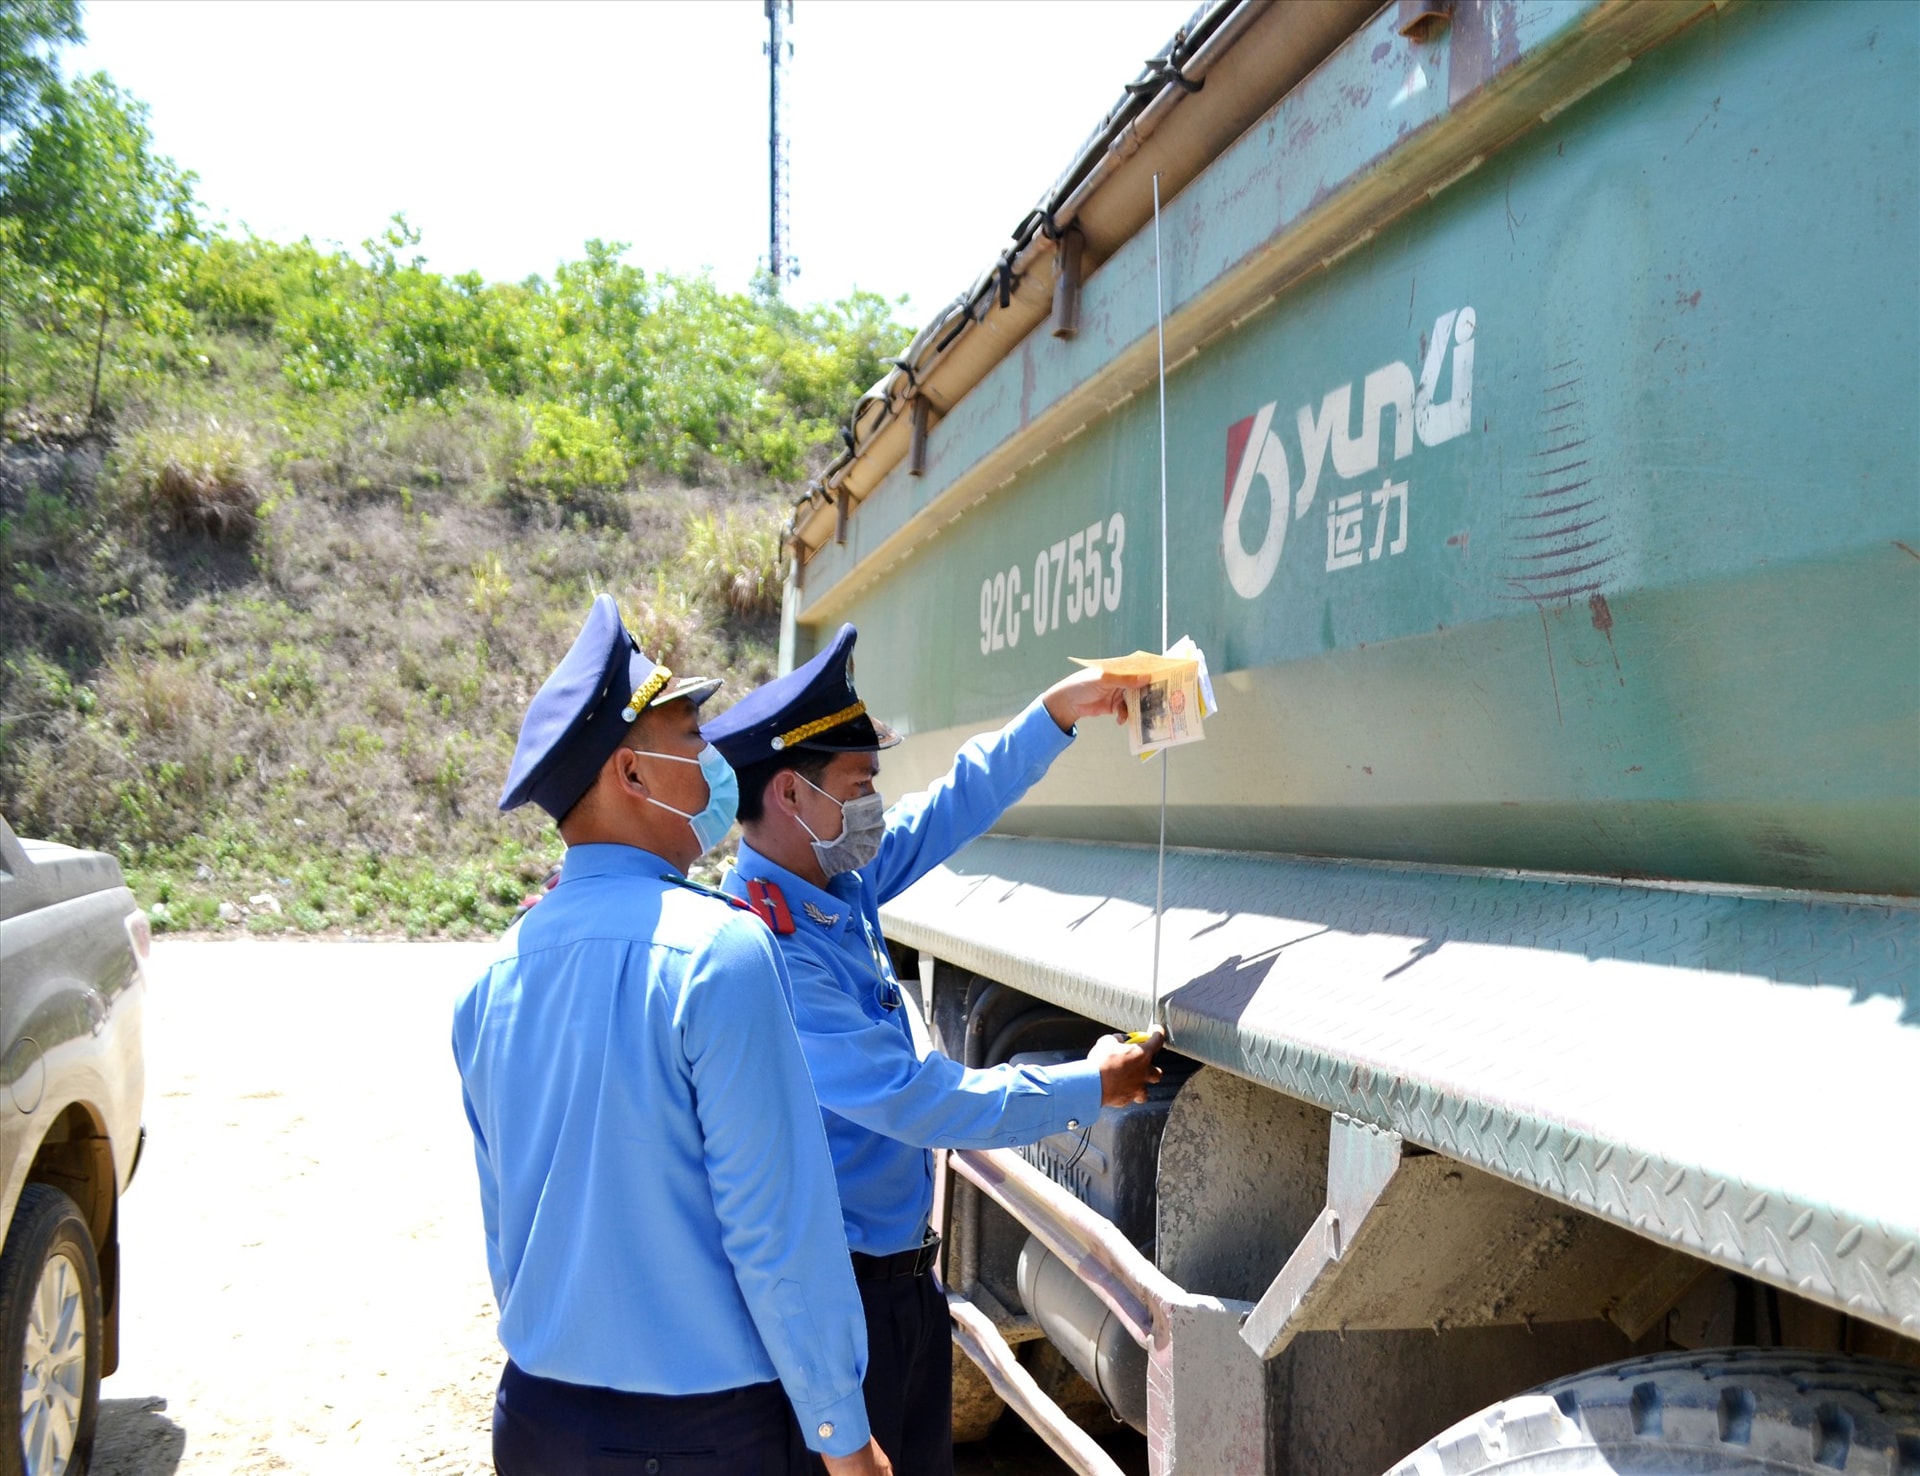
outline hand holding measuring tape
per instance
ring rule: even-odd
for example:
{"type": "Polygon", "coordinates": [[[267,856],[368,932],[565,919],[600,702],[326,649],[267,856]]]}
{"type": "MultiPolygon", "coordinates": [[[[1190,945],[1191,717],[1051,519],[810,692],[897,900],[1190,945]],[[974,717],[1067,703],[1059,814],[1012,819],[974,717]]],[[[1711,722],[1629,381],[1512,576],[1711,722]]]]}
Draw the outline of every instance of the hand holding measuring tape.
{"type": "Polygon", "coordinates": [[[1103,1036],[1087,1057],[1097,1065],[1100,1072],[1103,1107],[1115,1107],[1146,1102],[1146,1087],[1161,1080],[1162,1069],[1154,1064],[1154,1058],[1164,1042],[1164,1033],[1156,1030],[1146,1034],[1103,1036]]]}

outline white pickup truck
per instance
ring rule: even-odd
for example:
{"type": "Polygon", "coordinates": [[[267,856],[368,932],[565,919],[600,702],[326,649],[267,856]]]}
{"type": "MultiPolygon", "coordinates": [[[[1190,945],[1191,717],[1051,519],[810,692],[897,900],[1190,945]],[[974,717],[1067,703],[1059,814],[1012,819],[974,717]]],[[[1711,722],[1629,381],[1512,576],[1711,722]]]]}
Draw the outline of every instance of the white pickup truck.
{"type": "Polygon", "coordinates": [[[0,1256],[0,1476],[80,1476],[87,1468],[97,1414],[100,1379],[116,1365],[120,1292],[117,1207],[141,1157],[144,1078],[141,1029],[150,930],[113,857],[20,838],[0,819],[0,1207],[7,1228],[0,1256]]]}

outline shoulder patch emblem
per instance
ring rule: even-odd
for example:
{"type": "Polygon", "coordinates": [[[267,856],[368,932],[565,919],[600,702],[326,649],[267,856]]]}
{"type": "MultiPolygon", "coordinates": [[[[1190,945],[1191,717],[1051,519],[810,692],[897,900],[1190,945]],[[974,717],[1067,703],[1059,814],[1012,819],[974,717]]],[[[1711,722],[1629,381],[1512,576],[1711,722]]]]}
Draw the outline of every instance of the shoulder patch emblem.
{"type": "Polygon", "coordinates": [[[841,914],[826,912],[811,901],[804,901],[803,907],[806,914],[811,920],[824,927],[832,927],[840,921],[841,914]]]}
{"type": "Polygon", "coordinates": [[[759,879],[750,879],[746,883],[750,901],[739,905],[746,906],[758,916],[778,935],[785,936],[793,933],[795,928],[783,894],[775,883],[759,879]]]}

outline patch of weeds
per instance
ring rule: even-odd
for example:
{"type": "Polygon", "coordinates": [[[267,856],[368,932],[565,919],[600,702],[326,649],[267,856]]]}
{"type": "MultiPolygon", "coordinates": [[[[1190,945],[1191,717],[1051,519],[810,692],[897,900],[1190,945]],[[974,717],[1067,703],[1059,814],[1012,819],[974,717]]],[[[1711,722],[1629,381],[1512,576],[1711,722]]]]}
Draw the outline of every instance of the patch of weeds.
{"type": "MultiPolygon", "coordinates": [[[[501,931],[562,849],[542,814],[493,809],[527,700],[566,649],[596,591],[612,590],[649,653],[687,672],[732,677],[734,689],[767,675],[773,646],[765,622],[744,618],[721,588],[701,589],[688,559],[689,527],[706,518],[716,553],[737,561],[753,540],[727,538],[758,515],[725,516],[729,498],[747,509],[767,504],[761,490],[662,485],[612,491],[591,517],[548,500],[524,517],[474,485],[412,483],[409,495],[354,500],[309,466],[241,546],[177,540],[223,559],[215,581],[173,562],[160,580],[142,574],[142,550],[161,547],[113,498],[68,504],[48,495],[28,512],[25,490],[0,513],[0,550],[14,556],[5,578],[33,584],[22,623],[0,626],[0,809],[20,831],[115,853],[159,931],[235,935],[349,931],[377,936],[478,937],[501,931]]],[[[431,407],[418,415],[419,447],[447,416],[431,407]]],[[[204,424],[176,407],[154,412],[155,424],[204,424]]]]}
{"type": "Polygon", "coordinates": [[[467,604],[485,624],[492,626],[507,609],[513,592],[513,585],[498,553],[490,553],[481,560],[475,562],[470,571],[467,604]]]}
{"type": "Polygon", "coordinates": [[[665,571],[657,572],[651,586],[632,586],[619,601],[627,626],[643,651],[655,662],[690,671],[702,641],[704,619],[696,603],[683,585],[669,583],[665,571]]]}
{"type": "Polygon", "coordinates": [[[248,429],[209,416],[202,419],[147,424],[131,431],[115,450],[114,473],[123,503],[164,529],[204,534],[219,540],[242,542],[253,535],[268,488],[265,460],[248,429]]]}
{"type": "Polygon", "coordinates": [[[273,935],[283,933],[317,934],[342,929],[372,935],[457,938],[497,934],[511,922],[523,898],[536,890],[559,853],[558,839],[532,847],[513,839],[454,863],[434,854],[384,855],[366,851],[350,864],[335,854],[301,853],[265,844],[258,832],[237,828],[216,837],[194,836],[181,845],[129,855],[124,867],[128,883],[142,903],[166,909],[154,922],[159,930],[273,935]],[[223,903],[231,920],[221,921],[223,903]]]}
{"type": "Polygon", "coordinates": [[[682,562],[690,575],[694,590],[720,610],[748,620],[763,619],[779,614],[784,578],[782,532],[785,513],[772,509],[755,513],[732,510],[699,514],[690,519],[682,562]]]}

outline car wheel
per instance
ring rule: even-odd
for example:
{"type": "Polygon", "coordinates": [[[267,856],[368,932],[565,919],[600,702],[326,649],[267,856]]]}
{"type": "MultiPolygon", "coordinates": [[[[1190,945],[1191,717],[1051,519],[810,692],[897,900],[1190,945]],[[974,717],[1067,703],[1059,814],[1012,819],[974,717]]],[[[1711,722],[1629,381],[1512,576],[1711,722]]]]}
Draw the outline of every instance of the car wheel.
{"type": "Polygon", "coordinates": [[[1395,1466],[1389,1476],[1451,1476],[1455,1473],[1554,1473],[1560,1476],[1690,1476],[1718,1473],[1776,1476],[1828,1476],[1837,1472],[1897,1476],[1920,1471],[1920,1369],[1864,1358],[1802,1350],[1725,1349],[1653,1355],[1572,1375],[1468,1417],[1395,1466]]]}
{"type": "Polygon", "coordinates": [[[0,1376],[0,1476],[78,1476],[86,1470],[98,1409],[102,1339],[100,1279],[94,1248],[81,1212],[68,1196],[46,1184],[29,1184],[21,1193],[0,1259],[0,1336],[4,1337],[5,1374],[0,1376]]]}

